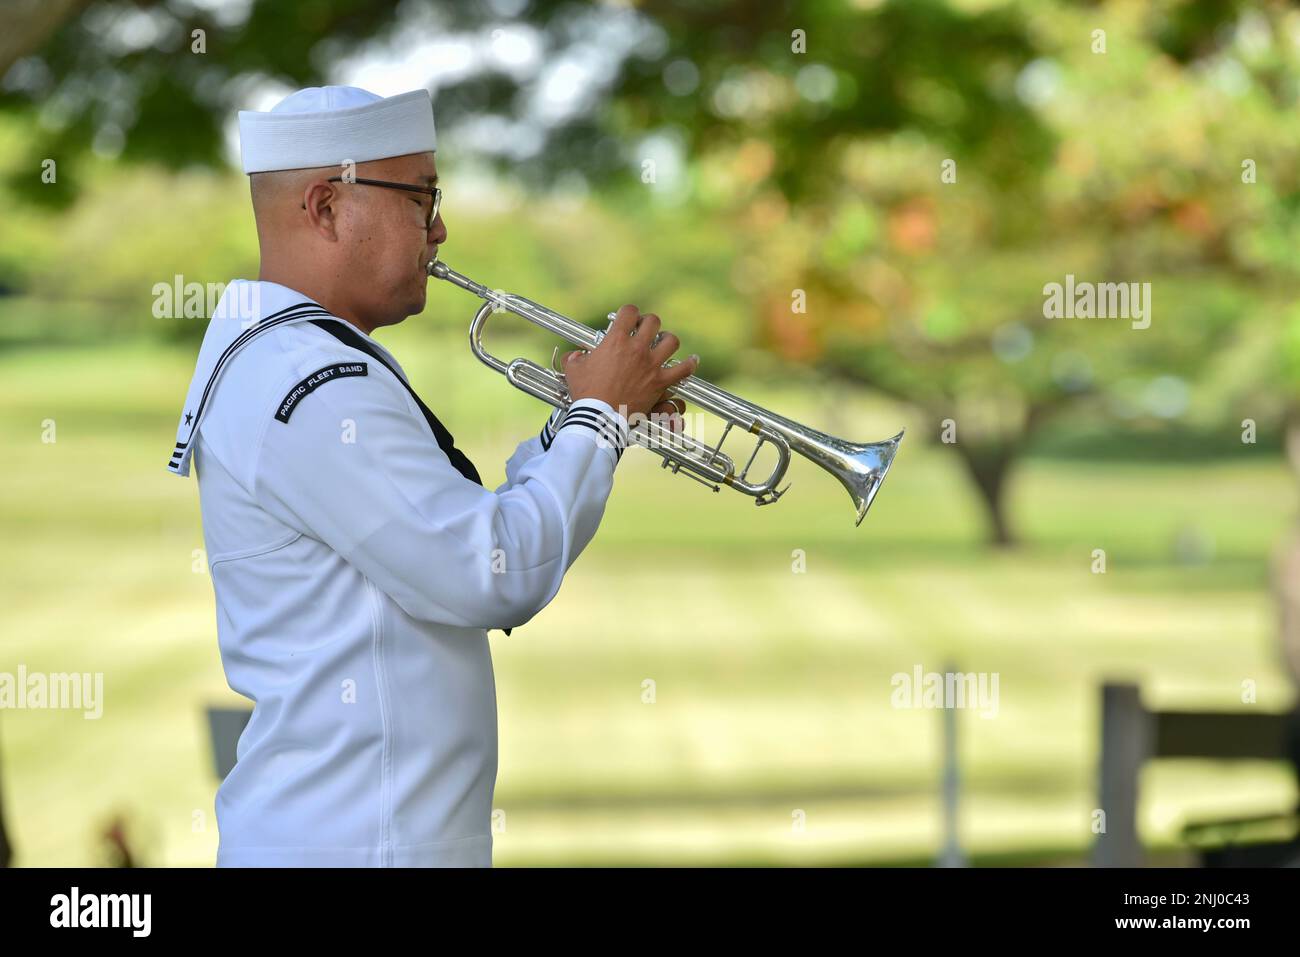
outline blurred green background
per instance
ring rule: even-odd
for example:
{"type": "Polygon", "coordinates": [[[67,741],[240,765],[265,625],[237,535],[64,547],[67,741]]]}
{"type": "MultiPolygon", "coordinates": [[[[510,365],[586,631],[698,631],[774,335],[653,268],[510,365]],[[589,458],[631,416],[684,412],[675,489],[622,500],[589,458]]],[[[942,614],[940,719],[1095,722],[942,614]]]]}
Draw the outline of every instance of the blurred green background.
{"type": "MultiPolygon", "coordinates": [[[[423,84],[435,91],[449,263],[465,273],[592,322],[622,301],[654,309],[702,360],[700,375],[787,416],[859,442],[908,431],[893,471],[860,529],[844,490],[814,466],[794,464],[791,493],[772,509],[667,476],[644,450],[625,456],[603,528],[550,608],[509,637],[493,632],[500,727],[496,863],[932,863],[940,851],[940,711],[891,708],[891,676],[947,666],[1001,676],[997,717],[959,711],[962,845],[975,863],[1082,863],[1093,838],[1101,681],[1136,680],[1151,707],[1288,710],[1296,697],[1279,636],[1270,560],[1294,526],[1296,480],[1282,449],[1299,426],[1300,336],[1294,239],[1300,230],[1299,13],[1287,4],[882,2],[562,4],[522,0],[475,4],[178,0],[36,4],[0,49],[0,608],[0,672],[104,672],[104,717],[54,710],[0,711],[0,795],[17,865],[109,864],[115,826],[143,864],[210,865],[217,843],[205,706],[242,703],[223,683],[195,487],[162,469],[205,319],[155,317],[156,286],[256,276],[257,254],[246,180],[230,167],[233,110],[266,107],[294,86],[347,81],[388,95],[423,84]],[[1152,320],[1043,318],[1044,284],[1077,280],[1151,283],[1152,320]]],[[[547,410],[477,364],[464,342],[474,300],[435,283],[426,313],[379,333],[491,484],[547,410]]],[[[1295,780],[1281,763],[1157,762],[1142,775],[1141,833],[1158,861],[1189,861],[1179,830],[1190,819],[1275,812],[1295,806],[1295,780]]],[[[493,351],[546,358],[555,342],[498,328],[493,351]]]]}

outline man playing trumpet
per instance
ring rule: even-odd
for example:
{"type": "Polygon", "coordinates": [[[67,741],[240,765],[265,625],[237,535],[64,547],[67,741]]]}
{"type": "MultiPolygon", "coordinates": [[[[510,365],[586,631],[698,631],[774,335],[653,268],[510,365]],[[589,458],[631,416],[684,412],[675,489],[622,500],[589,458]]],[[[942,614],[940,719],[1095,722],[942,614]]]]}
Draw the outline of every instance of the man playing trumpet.
{"type": "Polygon", "coordinates": [[[683,411],[664,393],[696,370],[696,356],[664,368],[680,343],[656,318],[625,304],[597,349],[566,355],[564,370],[572,403],[514,451],[498,489],[483,488],[479,473],[372,332],[424,310],[428,264],[448,235],[440,213],[432,106],[426,90],[384,99],[351,87],[300,90],[267,113],[240,113],[242,164],[250,179],[261,257],[258,281],[231,283],[210,322],[182,413],[169,469],[183,476],[196,464],[223,663],[230,686],[256,703],[234,766],[216,795],[220,866],[400,866],[491,865],[490,817],[497,762],[495,691],[487,629],[521,626],[552,600],[565,573],[596,533],[633,416],[683,411]]]}

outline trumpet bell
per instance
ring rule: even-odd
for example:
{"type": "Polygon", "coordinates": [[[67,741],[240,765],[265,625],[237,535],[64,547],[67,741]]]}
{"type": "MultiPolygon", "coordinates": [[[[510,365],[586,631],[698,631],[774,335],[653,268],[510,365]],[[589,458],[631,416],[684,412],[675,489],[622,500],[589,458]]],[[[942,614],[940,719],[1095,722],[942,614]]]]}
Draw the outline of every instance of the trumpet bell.
{"type": "Polygon", "coordinates": [[[892,438],[873,443],[858,445],[847,445],[837,466],[826,466],[839,480],[853,499],[857,515],[855,526],[860,525],[886,476],[893,461],[905,431],[901,431],[892,438]]]}

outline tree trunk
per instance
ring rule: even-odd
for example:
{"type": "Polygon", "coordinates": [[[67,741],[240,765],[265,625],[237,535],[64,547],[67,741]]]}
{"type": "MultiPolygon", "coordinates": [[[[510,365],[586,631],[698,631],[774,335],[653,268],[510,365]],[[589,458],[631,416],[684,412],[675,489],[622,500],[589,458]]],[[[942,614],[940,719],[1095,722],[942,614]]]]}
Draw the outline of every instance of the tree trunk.
{"type": "Polygon", "coordinates": [[[1006,512],[1005,493],[1006,482],[1014,459],[1011,450],[1004,446],[990,446],[974,447],[958,442],[955,446],[980,495],[989,524],[990,542],[999,547],[1011,547],[1018,543],[1006,512]]]}
{"type": "Polygon", "coordinates": [[[77,16],[88,4],[88,0],[13,0],[5,9],[5,29],[0,32],[0,78],[16,60],[36,52],[54,32],[65,23],[77,16]]]}

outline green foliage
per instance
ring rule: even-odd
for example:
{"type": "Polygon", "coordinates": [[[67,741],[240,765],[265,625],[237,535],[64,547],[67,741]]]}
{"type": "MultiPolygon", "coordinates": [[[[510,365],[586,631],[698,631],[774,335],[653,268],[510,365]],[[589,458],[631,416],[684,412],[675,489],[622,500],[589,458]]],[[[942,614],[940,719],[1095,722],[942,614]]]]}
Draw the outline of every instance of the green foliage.
{"type": "MultiPolygon", "coordinates": [[[[136,315],[158,278],[247,274],[253,257],[242,195],[233,180],[183,179],[158,172],[219,163],[222,126],[260,83],[323,83],[343,57],[363,50],[380,57],[434,34],[485,45],[497,27],[525,32],[540,51],[534,66],[516,71],[491,58],[435,83],[444,169],[522,188],[506,206],[449,188],[450,258],[534,298],[595,320],[618,302],[653,303],[715,375],[765,366],[757,352],[888,393],[923,410],[929,437],[947,417],[962,423],[959,445],[994,507],[1008,467],[1050,420],[1073,411],[1143,429],[1171,425],[1229,431],[1247,417],[1275,426],[1300,390],[1290,318],[1300,283],[1300,129],[1290,120],[1299,97],[1295,12],[1280,4],[1010,2],[1006,3],[644,0],[633,8],[534,0],[511,19],[480,3],[390,5],[364,0],[252,1],[247,19],[217,19],[184,3],[103,0],[12,75],[0,105],[10,118],[3,164],[11,198],[25,197],[62,210],[55,239],[30,206],[0,241],[0,283],[37,292],[113,298],[136,315]],[[1124,319],[1046,319],[1043,289],[1066,280],[1151,284],[1151,328],[1134,330],[1124,319]],[[588,71],[577,110],[538,111],[549,70],[569,63],[588,71]],[[538,138],[535,151],[511,155],[514,134],[471,137],[472,124],[492,117],[538,138]],[[98,180],[106,156],[120,149],[121,161],[148,173],[110,173],[115,197],[98,180]],[[40,183],[35,163],[57,154],[62,172],[57,189],[40,183]],[[60,276],[69,262],[96,264],[92,278],[60,276]],[[190,53],[191,30],[207,30],[207,53],[190,53]],[[576,189],[588,208],[557,200],[576,189]]],[[[159,333],[194,335],[185,325],[159,333]]]]}

